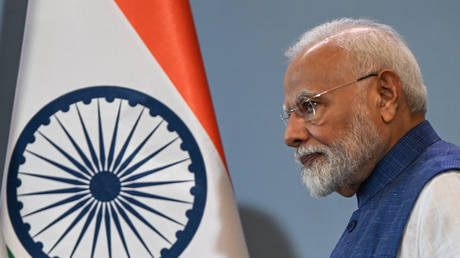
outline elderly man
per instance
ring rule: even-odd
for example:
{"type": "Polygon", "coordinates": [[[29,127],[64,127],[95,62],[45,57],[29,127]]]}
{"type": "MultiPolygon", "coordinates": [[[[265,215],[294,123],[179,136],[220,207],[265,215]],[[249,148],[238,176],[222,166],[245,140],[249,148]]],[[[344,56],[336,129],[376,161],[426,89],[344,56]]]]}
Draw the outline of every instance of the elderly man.
{"type": "Polygon", "coordinates": [[[441,140],[425,118],[426,108],[426,91],[417,62],[399,34],[388,26],[367,20],[340,19],[319,26],[305,33],[298,42],[285,53],[292,60],[285,74],[284,87],[285,100],[282,119],[287,123],[284,139],[287,145],[296,148],[296,159],[302,166],[302,177],[312,196],[319,197],[335,192],[347,197],[357,195],[358,205],[331,256],[338,257],[460,257],[460,148],[441,140]]]}

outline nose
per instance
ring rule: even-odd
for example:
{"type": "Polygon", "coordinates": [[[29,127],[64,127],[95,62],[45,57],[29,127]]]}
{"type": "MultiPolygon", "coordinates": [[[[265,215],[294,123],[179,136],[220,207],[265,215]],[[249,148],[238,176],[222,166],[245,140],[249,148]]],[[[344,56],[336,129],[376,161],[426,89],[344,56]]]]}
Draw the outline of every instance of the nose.
{"type": "Polygon", "coordinates": [[[299,147],[300,145],[308,140],[310,136],[308,131],[305,125],[305,120],[294,113],[293,113],[289,119],[285,130],[284,139],[285,144],[291,147],[299,147]]]}

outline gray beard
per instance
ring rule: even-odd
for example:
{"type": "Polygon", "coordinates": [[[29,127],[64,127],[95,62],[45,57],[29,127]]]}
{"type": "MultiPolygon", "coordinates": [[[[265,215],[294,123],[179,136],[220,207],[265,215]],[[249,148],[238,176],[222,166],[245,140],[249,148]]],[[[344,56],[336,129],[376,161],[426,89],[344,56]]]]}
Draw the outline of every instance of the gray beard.
{"type": "Polygon", "coordinates": [[[358,183],[359,172],[365,167],[367,163],[376,160],[378,154],[383,147],[383,140],[380,136],[377,126],[371,120],[367,108],[362,105],[358,105],[349,124],[349,130],[345,132],[344,137],[329,145],[311,146],[300,146],[295,153],[295,160],[301,164],[300,159],[302,156],[315,153],[321,153],[322,155],[314,160],[309,167],[302,167],[301,172],[302,180],[309,190],[312,197],[324,197],[336,191],[342,186],[358,183]]]}

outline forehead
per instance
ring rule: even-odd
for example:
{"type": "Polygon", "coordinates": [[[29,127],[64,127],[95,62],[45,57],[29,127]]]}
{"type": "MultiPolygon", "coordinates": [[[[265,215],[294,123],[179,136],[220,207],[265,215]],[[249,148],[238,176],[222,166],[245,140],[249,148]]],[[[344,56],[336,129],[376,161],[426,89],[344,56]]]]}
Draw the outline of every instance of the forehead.
{"type": "Polygon", "coordinates": [[[291,102],[301,93],[309,92],[313,93],[317,93],[327,89],[335,84],[342,83],[347,73],[349,74],[349,66],[347,60],[347,52],[342,48],[331,42],[320,43],[301,52],[290,64],[285,74],[284,83],[285,102],[291,102]]]}

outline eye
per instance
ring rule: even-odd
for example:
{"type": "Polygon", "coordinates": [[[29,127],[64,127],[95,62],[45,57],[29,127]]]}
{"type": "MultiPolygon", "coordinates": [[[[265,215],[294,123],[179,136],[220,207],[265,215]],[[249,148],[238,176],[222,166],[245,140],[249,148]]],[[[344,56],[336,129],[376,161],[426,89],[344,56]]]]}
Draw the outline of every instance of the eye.
{"type": "Polygon", "coordinates": [[[298,104],[298,108],[300,112],[306,115],[310,115],[315,113],[315,109],[318,104],[319,103],[310,99],[307,99],[302,101],[298,104]]]}

